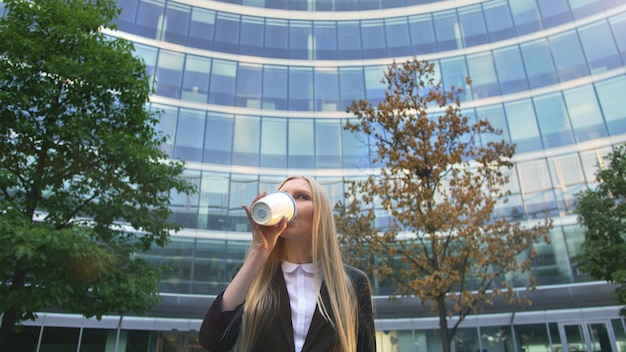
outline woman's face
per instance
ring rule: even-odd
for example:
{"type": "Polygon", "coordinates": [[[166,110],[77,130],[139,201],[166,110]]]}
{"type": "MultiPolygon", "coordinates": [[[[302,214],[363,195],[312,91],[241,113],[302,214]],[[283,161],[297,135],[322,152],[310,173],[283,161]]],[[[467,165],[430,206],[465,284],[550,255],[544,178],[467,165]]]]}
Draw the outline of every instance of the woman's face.
{"type": "Polygon", "coordinates": [[[310,242],[312,234],[313,210],[314,212],[312,193],[311,187],[305,179],[299,178],[293,178],[284,183],[280,190],[287,192],[295,199],[296,205],[296,215],[292,222],[288,224],[286,229],[281,233],[281,237],[288,239],[302,239],[307,240],[310,242]]]}

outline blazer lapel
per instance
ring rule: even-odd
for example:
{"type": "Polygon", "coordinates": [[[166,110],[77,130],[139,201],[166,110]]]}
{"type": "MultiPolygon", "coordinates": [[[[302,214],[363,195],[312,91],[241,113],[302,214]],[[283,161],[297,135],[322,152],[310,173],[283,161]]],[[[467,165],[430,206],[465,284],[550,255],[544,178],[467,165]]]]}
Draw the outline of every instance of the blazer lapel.
{"type": "Polygon", "coordinates": [[[282,269],[279,267],[275,275],[274,281],[278,291],[279,308],[278,317],[279,323],[286,341],[285,342],[288,347],[287,351],[294,351],[295,347],[292,323],[291,318],[291,310],[289,297],[283,275],[282,269]]]}

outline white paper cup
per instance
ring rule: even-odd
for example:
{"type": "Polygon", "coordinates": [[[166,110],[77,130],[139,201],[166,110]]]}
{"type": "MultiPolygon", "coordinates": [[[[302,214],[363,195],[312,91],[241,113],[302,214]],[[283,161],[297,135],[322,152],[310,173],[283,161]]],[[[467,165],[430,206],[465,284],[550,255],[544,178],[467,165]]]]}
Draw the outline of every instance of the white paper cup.
{"type": "Polygon", "coordinates": [[[296,204],[294,199],[289,193],[282,191],[276,191],[260,199],[252,205],[250,209],[252,218],[257,224],[267,226],[275,225],[280,222],[283,217],[287,218],[287,222],[291,222],[295,217],[296,213],[296,204]]]}

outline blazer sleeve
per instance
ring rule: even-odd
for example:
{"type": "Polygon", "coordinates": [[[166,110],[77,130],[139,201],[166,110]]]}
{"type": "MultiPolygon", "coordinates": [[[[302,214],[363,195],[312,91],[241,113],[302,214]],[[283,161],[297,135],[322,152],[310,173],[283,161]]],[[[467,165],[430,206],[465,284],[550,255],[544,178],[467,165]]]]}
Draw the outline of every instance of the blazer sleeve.
{"type": "Polygon", "coordinates": [[[214,301],[206,314],[201,326],[199,333],[199,342],[202,347],[211,352],[221,352],[230,351],[234,345],[240,329],[242,316],[243,303],[234,310],[222,312],[222,303],[223,291],[214,301]]]}
{"type": "Polygon", "coordinates": [[[358,303],[358,326],[357,349],[358,352],[376,352],[376,346],[374,316],[371,285],[369,279],[365,273],[358,269],[352,267],[348,270],[352,271],[349,275],[353,283],[358,303]]]}

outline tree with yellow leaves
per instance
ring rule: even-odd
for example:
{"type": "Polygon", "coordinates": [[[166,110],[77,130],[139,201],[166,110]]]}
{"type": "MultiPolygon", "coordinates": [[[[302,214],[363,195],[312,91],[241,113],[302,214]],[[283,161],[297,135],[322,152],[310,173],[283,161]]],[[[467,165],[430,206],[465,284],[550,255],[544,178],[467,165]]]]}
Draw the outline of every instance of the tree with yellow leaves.
{"type": "Polygon", "coordinates": [[[504,188],[509,180],[508,171],[512,166],[514,146],[504,142],[482,142],[481,136],[502,133],[493,128],[485,117],[473,120],[462,114],[458,88],[443,89],[440,81],[436,81],[434,64],[414,58],[402,64],[392,63],[384,73],[383,83],[388,84],[385,99],[376,106],[365,100],[355,101],[346,109],[356,117],[344,128],[367,135],[373,155],[371,164],[380,166],[364,180],[353,183],[347,195],[348,204],[338,204],[337,225],[349,258],[357,258],[368,265],[369,272],[383,280],[391,280],[396,288],[393,297],[416,296],[423,302],[432,302],[433,313],[438,316],[443,351],[448,352],[458,326],[468,314],[479,312],[480,307],[497,299],[510,303],[521,300],[514,292],[510,274],[528,274],[527,288],[535,288],[531,273],[534,244],[549,240],[547,234],[552,225],[549,220],[525,226],[494,215],[495,205],[509,194],[504,188]],[[374,209],[383,210],[391,222],[383,228],[377,228],[374,209]],[[393,265],[379,258],[396,259],[393,265]]]}

